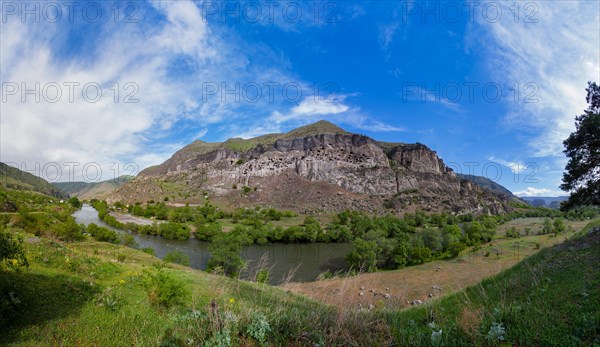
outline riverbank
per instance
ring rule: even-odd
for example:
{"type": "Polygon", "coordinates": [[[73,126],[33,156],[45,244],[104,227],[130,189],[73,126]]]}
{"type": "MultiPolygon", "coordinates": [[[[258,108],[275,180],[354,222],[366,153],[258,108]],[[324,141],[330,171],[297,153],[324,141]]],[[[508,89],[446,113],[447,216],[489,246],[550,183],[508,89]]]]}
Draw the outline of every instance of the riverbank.
{"type": "MultiPolygon", "coordinates": [[[[343,269],[347,266],[344,258],[352,249],[352,245],[347,243],[318,243],[292,244],[275,243],[262,245],[253,244],[242,249],[242,257],[248,263],[240,277],[244,279],[252,279],[260,269],[265,268],[270,270],[269,284],[276,285],[291,281],[299,282],[314,281],[322,273],[328,271],[335,272],[343,269]]],[[[183,241],[177,240],[169,240],[155,236],[130,233],[139,248],[152,248],[158,258],[163,259],[169,252],[178,251],[190,258],[190,266],[195,269],[204,270],[210,257],[209,247],[210,243],[193,239],[183,241]]],[[[110,227],[98,218],[98,212],[92,207],[86,204],[78,211],[74,215],[78,223],[86,224],[93,223],[114,230],[119,233],[126,233],[128,232],[110,227]]]]}
{"type": "Polygon", "coordinates": [[[541,229],[544,220],[539,218],[528,218],[508,222],[499,229],[495,239],[475,252],[465,251],[456,259],[439,261],[411,266],[397,270],[360,274],[356,276],[301,283],[287,283],[282,288],[301,294],[329,305],[334,305],[344,309],[377,306],[381,306],[393,309],[402,309],[412,306],[416,303],[424,303],[455,292],[476,284],[507,269],[544,248],[564,242],[566,238],[571,237],[588,222],[584,221],[568,221],[568,225],[573,227],[573,232],[563,234],[556,237],[552,235],[541,235],[523,236],[517,239],[503,237],[501,233],[515,226],[527,226],[534,230],[541,229]]]}

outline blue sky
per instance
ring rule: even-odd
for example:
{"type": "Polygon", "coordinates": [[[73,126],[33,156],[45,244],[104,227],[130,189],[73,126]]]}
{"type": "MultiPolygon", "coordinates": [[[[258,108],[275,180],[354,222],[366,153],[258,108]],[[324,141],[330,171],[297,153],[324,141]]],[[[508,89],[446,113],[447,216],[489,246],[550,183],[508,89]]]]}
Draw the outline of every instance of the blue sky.
{"type": "Polygon", "coordinates": [[[83,2],[74,7],[62,2],[2,4],[2,74],[1,159],[52,180],[107,178],[162,162],[184,145],[194,140],[213,141],[285,131],[325,118],[351,131],[365,134],[379,140],[424,143],[433,149],[456,171],[488,176],[521,195],[556,195],[566,160],[562,154],[562,141],[573,129],[573,117],[584,110],[586,81],[600,81],[600,4],[595,1],[480,2],[346,1],[192,2],[182,0],[150,2],[83,2]],[[23,96],[25,88],[33,90],[38,82],[38,90],[23,96]],[[73,100],[67,95],[72,84],[73,100]]]}

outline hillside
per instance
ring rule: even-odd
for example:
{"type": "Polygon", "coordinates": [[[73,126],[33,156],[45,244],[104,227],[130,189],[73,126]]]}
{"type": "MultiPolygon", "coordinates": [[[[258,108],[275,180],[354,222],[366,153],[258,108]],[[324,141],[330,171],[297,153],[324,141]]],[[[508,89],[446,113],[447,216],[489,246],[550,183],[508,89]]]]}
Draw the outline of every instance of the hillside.
{"type": "Polygon", "coordinates": [[[52,183],[52,185],[58,189],[67,193],[71,196],[77,196],[78,198],[87,200],[94,199],[105,199],[115,190],[120,187],[128,181],[133,179],[133,176],[124,175],[114,179],[98,182],[60,182],[52,183]]]}
{"type": "Polygon", "coordinates": [[[598,269],[600,249],[600,221],[596,220],[579,233],[580,235],[553,247],[545,249],[507,270],[463,291],[435,301],[429,305],[398,313],[391,312],[388,317],[393,323],[394,336],[400,345],[426,346],[431,345],[475,345],[550,346],[594,346],[600,344],[600,273],[598,269]]]}
{"type": "Polygon", "coordinates": [[[490,179],[486,177],[464,174],[457,174],[459,178],[470,181],[482,187],[483,188],[496,193],[505,195],[515,199],[519,199],[510,191],[503,186],[490,179]]]}
{"type": "Polygon", "coordinates": [[[27,172],[22,171],[18,169],[0,162],[0,185],[6,188],[29,191],[33,191],[51,196],[57,198],[66,198],[67,194],[59,188],[53,187],[50,183],[43,179],[27,172]]]}
{"type": "Polygon", "coordinates": [[[513,197],[485,189],[469,181],[463,180],[447,167],[434,151],[422,144],[379,142],[367,136],[350,133],[329,122],[322,121],[282,134],[270,134],[251,139],[231,139],[221,143],[209,143],[197,141],[183,148],[162,164],[142,171],[136,178],[115,191],[108,200],[132,203],[151,200],[203,204],[206,199],[226,209],[242,206],[266,205],[308,213],[333,212],[350,208],[379,213],[401,213],[418,209],[456,213],[499,213],[508,211],[513,197]]]}

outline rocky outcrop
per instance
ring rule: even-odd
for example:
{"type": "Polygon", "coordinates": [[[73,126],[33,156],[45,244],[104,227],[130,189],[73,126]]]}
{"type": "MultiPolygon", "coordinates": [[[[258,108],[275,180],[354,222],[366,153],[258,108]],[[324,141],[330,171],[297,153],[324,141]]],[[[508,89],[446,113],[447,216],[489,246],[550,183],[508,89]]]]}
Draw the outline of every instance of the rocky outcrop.
{"type": "MultiPolygon", "coordinates": [[[[140,201],[150,198],[155,200],[170,196],[176,200],[208,198],[226,205],[250,205],[258,203],[291,208],[329,211],[362,206],[366,203],[374,211],[394,210],[400,212],[416,207],[431,210],[446,210],[452,212],[499,213],[508,209],[505,197],[498,196],[456,176],[432,150],[421,144],[389,144],[385,146],[366,136],[344,132],[328,134],[306,134],[302,137],[274,137],[271,143],[262,142],[245,151],[230,148],[223,144],[194,143],[178,152],[160,166],[141,172],[138,178],[128,183],[114,194],[111,200],[140,201]],[[252,187],[252,191],[243,193],[238,188],[242,186],[252,187]]],[[[297,129],[295,133],[307,133],[297,129]]]]}

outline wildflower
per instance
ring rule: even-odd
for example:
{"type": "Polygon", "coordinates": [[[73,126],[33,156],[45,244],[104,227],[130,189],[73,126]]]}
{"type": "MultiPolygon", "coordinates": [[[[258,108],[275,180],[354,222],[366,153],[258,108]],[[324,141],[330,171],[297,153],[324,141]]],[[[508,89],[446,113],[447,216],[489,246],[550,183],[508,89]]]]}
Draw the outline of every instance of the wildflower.
{"type": "Polygon", "coordinates": [[[235,303],[235,299],[234,298],[230,298],[229,301],[230,305],[231,304],[235,303]]]}
{"type": "Polygon", "coordinates": [[[121,284],[125,284],[125,280],[122,279],[118,282],[121,284]]]}

